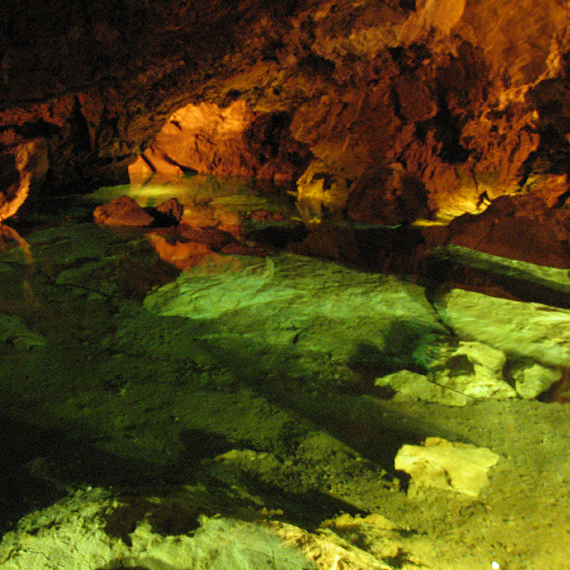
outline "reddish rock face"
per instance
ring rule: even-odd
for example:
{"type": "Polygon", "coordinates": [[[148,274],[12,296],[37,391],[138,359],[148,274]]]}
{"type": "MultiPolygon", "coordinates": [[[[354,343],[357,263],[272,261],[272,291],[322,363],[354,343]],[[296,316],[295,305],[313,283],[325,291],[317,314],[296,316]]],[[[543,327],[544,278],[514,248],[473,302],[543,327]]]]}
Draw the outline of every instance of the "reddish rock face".
{"type": "Polygon", "coordinates": [[[133,199],[125,195],[106,204],[97,207],[94,211],[94,220],[98,223],[110,225],[131,226],[140,227],[149,226],[154,222],[154,218],[148,213],[133,199]]]}
{"type": "Polygon", "coordinates": [[[1,219],[13,214],[31,177],[44,193],[86,190],[102,182],[125,180],[129,163],[133,172],[184,171],[269,178],[277,182],[298,181],[299,198],[309,213],[333,212],[364,221],[391,224],[427,219],[447,222],[465,213],[477,214],[500,195],[537,192],[554,177],[565,186],[570,150],[570,112],[567,108],[569,36],[565,32],[570,8],[556,0],[441,0],[393,1],[303,0],[269,3],[256,0],[157,2],[128,0],[114,7],[100,0],[81,10],[70,3],[32,1],[15,7],[9,1],[0,7],[0,161],[7,166],[0,179],[6,207],[1,219]],[[17,158],[31,141],[46,151],[34,168],[17,158]]]}
{"type": "Polygon", "coordinates": [[[446,243],[467,247],[495,255],[552,267],[567,268],[570,263],[570,250],[568,242],[570,223],[567,208],[550,208],[542,198],[534,195],[515,197],[503,196],[494,201],[486,211],[478,216],[465,215],[453,221],[448,227],[449,235],[446,243]]]}
{"type": "Polygon", "coordinates": [[[187,105],[174,113],[160,131],[152,144],[129,168],[130,179],[150,176],[156,172],[179,175],[189,172],[227,176],[254,177],[273,180],[279,184],[297,180],[308,164],[310,153],[302,144],[294,140],[289,131],[290,118],[286,112],[255,113],[249,109],[246,102],[239,100],[224,108],[214,104],[187,105]]]}

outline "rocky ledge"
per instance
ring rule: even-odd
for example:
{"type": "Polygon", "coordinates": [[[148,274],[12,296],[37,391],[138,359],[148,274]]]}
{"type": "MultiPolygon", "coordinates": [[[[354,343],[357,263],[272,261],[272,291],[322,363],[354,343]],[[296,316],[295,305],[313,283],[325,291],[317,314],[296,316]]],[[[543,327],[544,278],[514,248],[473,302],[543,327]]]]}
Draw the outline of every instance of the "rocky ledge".
{"type": "Polygon", "coordinates": [[[549,208],[565,209],[570,126],[566,76],[569,40],[565,31],[570,9],[556,0],[414,1],[302,0],[270,3],[251,0],[224,2],[152,2],[125,0],[111,8],[101,0],[91,3],[88,10],[76,10],[73,4],[31,2],[15,7],[9,1],[0,8],[2,90],[0,94],[0,162],[2,166],[0,220],[12,216],[30,195],[83,191],[105,181],[126,179],[128,166],[138,175],[161,170],[254,176],[296,189],[305,216],[347,215],[355,220],[394,224],[422,219],[446,222],[465,213],[478,214],[504,193],[538,195],[549,208]]]}

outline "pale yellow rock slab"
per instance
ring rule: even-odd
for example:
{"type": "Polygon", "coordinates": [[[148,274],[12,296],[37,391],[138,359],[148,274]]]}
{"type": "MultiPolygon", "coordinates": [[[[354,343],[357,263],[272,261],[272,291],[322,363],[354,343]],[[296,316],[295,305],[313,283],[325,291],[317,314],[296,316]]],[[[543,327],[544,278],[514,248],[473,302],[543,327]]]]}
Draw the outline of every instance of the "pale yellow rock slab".
{"type": "Polygon", "coordinates": [[[453,443],[441,438],[427,438],[422,446],[404,445],[399,451],[395,459],[395,468],[409,474],[412,478],[409,491],[413,495],[421,488],[436,488],[458,492],[474,497],[478,497],[481,491],[488,483],[488,478],[487,474],[490,468],[498,462],[499,456],[488,449],[460,443],[453,443]]]}
{"type": "Polygon", "coordinates": [[[523,365],[518,367],[511,372],[516,382],[516,391],[523,399],[534,399],[562,378],[562,372],[560,369],[543,366],[537,363],[533,363],[528,365],[523,365]]]}
{"type": "Polygon", "coordinates": [[[556,367],[570,367],[570,310],[557,308],[537,303],[529,303],[492,297],[479,293],[457,289],[453,289],[435,301],[435,306],[444,323],[452,329],[459,337],[472,339],[489,345],[506,353],[533,360],[547,366],[556,367]]]}

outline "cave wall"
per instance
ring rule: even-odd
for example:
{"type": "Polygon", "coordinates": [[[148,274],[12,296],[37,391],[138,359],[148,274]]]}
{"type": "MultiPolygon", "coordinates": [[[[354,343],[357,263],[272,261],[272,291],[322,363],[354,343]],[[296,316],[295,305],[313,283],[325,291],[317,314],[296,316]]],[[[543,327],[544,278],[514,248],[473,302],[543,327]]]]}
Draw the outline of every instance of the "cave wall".
{"type": "Polygon", "coordinates": [[[164,155],[173,169],[256,176],[297,183],[300,201],[319,216],[322,207],[359,220],[393,224],[421,219],[448,221],[464,213],[479,213],[499,196],[535,193],[548,204],[559,204],[567,189],[570,122],[568,67],[570,8],[561,0],[294,0],[269,3],[258,0],[121,0],[84,3],[32,0],[25,4],[12,0],[0,6],[0,108],[1,220],[13,214],[24,193],[84,192],[99,184],[125,180],[128,166],[142,156],[164,155]],[[165,144],[175,113],[184,107],[212,111],[199,129],[186,129],[186,140],[165,144]],[[230,144],[219,137],[230,109],[241,108],[244,128],[230,144]]]}

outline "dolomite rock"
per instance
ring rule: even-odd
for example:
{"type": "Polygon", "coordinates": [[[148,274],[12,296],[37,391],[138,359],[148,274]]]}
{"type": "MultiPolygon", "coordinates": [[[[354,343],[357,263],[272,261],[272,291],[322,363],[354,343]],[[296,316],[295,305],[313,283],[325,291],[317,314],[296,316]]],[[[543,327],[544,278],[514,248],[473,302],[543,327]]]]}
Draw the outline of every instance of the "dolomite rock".
{"type": "MultiPolygon", "coordinates": [[[[0,544],[0,569],[5,570],[48,570],[55,567],[83,570],[96,570],[118,565],[127,568],[145,568],[177,570],[208,568],[213,570],[269,568],[273,570],[312,570],[316,565],[299,549],[293,548],[271,531],[259,524],[236,521],[229,519],[200,517],[199,527],[193,537],[187,534],[171,535],[167,532],[160,534],[152,531],[150,522],[140,520],[135,528],[117,532],[121,528],[120,522],[106,526],[106,521],[112,519],[114,512],[129,511],[128,507],[113,499],[107,498],[101,489],[92,489],[62,501],[39,513],[33,513],[20,522],[18,531],[7,534],[0,544]],[[265,565],[266,560],[272,560],[269,566],[265,565]]],[[[184,514],[183,507],[178,507],[178,513],[184,514]]]]}
{"type": "Polygon", "coordinates": [[[49,169],[48,147],[44,139],[38,138],[21,144],[15,147],[13,154],[9,153],[0,159],[0,164],[3,171],[1,176],[5,185],[4,189],[0,186],[0,222],[13,216],[20,208],[28,198],[30,194],[38,194],[41,186],[49,169]],[[6,171],[13,170],[13,176],[6,178],[6,171]]]}
{"type": "Polygon", "coordinates": [[[488,470],[499,461],[499,456],[488,449],[476,447],[472,445],[450,442],[441,438],[427,438],[422,446],[405,445],[399,450],[395,460],[395,468],[406,472],[412,477],[408,493],[413,497],[421,488],[435,488],[459,492],[475,498],[479,496],[480,492],[488,483],[488,470]]]}
{"type": "Polygon", "coordinates": [[[46,338],[41,335],[30,330],[22,319],[16,316],[8,315],[0,315],[0,342],[6,342],[14,345],[17,350],[27,350],[36,347],[41,347],[47,344],[46,338]]]}
{"type": "Polygon", "coordinates": [[[303,145],[293,140],[288,129],[290,119],[286,113],[256,113],[243,101],[236,101],[224,107],[211,103],[191,104],[177,110],[163,127],[152,144],[128,169],[131,180],[157,173],[180,175],[189,172],[227,176],[257,177],[281,183],[298,178],[308,160],[309,154],[303,145]]]}

